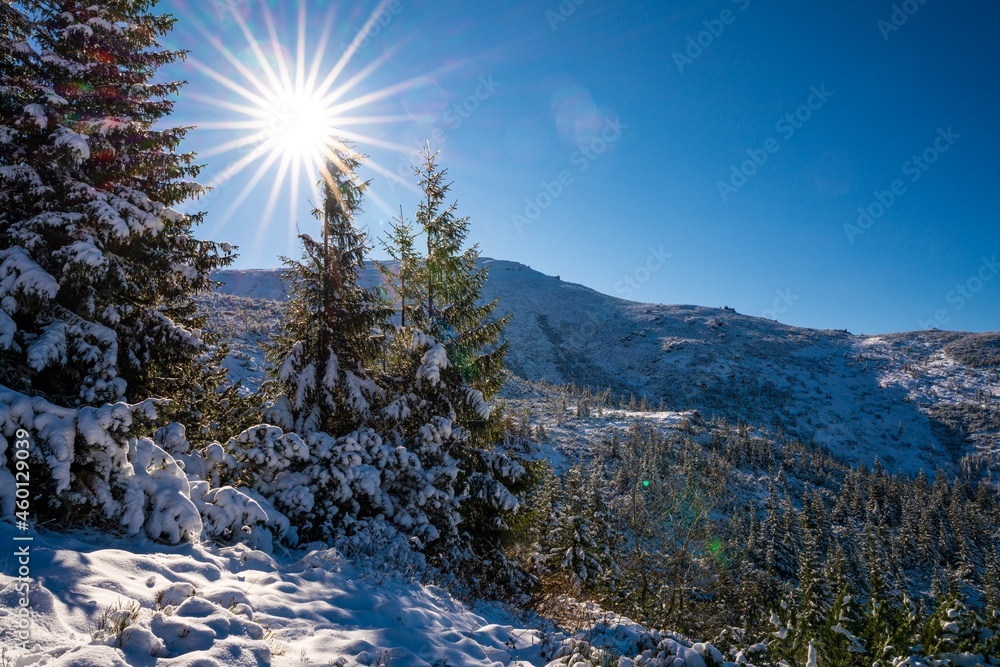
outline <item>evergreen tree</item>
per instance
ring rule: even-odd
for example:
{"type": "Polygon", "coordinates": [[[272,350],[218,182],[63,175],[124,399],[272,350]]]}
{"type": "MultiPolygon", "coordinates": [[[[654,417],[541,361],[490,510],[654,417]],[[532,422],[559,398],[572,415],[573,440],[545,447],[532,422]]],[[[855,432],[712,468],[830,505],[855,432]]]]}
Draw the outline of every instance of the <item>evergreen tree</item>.
{"type": "Polygon", "coordinates": [[[447,452],[459,461],[458,488],[466,489],[462,512],[463,531],[476,551],[495,560],[504,560],[500,548],[511,539],[520,497],[538,478],[501,446],[511,425],[500,409],[490,405],[507,377],[504,362],[507,345],[498,341],[508,318],[490,319],[499,301],[482,303],[483,288],[489,271],[479,265],[480,256],[476,245],[463,250],[469,232],[470,218],[457,216],[457,203],[446,203],[451,186],[445,179],[447,172],[437,167],[437,155],[427,147],[422,154],[423,164],[414,168],[423,195],[416,214],[416,224],[425,241],[426,251],[422,257],[416,248],[414,232],[401,216],[385,246],[398,265],[397,271],[382,269],[398,301],[400,327],[393,344],[393,392],[411,415],[408,423],[419,426],[415,405],[423,405],[452,422],[455,437],[447,452]]]}
{"type": "MultiPolygon", "coordinates": [[[[498,344],[499,337],[510,318],[490,319],[499,302],[480,303],[489,269],[477,266],[480,257],[477,245],[463,250],[469,231],[469,218],[457,216],[457,203],[445,204],[451,184],[446,182],[447,170],[438,169],[436,155],[427,147],[422,154],[423,164],[415,170],[424,196],[418,207],[416,219],[425,236],[426,246],[422,278],[425,284],[426,306],[422,315],[415,323],[444,344],[451,362],[451,374],[457,376],[453,384],[478,391],[487,402],[495,397],[506,378],[504,360],[507,350],[507,343],[498,344]]],[[[483,419],[474,402],[458,396],[455,403],[460,419],[470,430],[473,444],[480,445],[496,442],[499,434],[496,429],[499,419],[483,419]]]]}
{"type": "Polygon", "coordinates": [[[160,47],[159,40],[172,28],[174,18],[151,13],[152,1],[85,6],[70,1],[3,5],[4,47],[0,61],[0,77],[6,89],[0,101],[0,325],[0,384],[69,407],[152,397],[191,397],[186,389],[204,380],[199,373],[208,350],[198,331],[201,325],[192,296],[210,286],[209,272],[230,262],[229,247],[195,239],[193,231],[203,214],[184,215],[170,208],[203,191],[190,180],[200,172],[192,153],[177,152],[187,128],[161,126],[182,83],[158,78],[157,69],[183,58],[186,52],[160,47]]]}
{"type": "Polygon", "coordinates": [[[798,555],[798,581],[799,593],[797,623],[801,637],[813,638],[824,621],[826,608],[825,587],[821,577],[821,570],[818,527],[807,504],[807,509],[801,514],[800,523],[802,545],[798,555]]]}
{"type": "Polygon", "coordinates": [[[356,170],[365,158],[346,146],[334,150],[322,172],[322,205],[313,212],[322,222],[321,238],[317,240],[306,234],[300,234],[303,252],[300,260],[282,258],[288,270],[290,298],[280,332],[270,352],[271,361],[277,368],[277,395],[267,411],[274,424],[301,434],[322,432],[335,436],[343,435],[369,423],[375,404],[385,395],[369,371],[383,360],[385,340],[378,332],[385,327],[391,311],[377,292],[362,287],[359,282],[368,249],[365,235],[354,224],[367,183],[357,181],[356,170]]]}
{"type": "Polygon", "coordinates": [[[549,565],[567,573],[572,584],[577,589],[593,589],[599,578],[605,571],[610,556],[607,543],[602,543],[602,538],[606,538],[606,510],[598,489],[580,466],[576,465],[567,472],[563,482],[562,502],[558,509],[552,530],[547,540],[547,560],[549,565]]]}
{"type": "Polygon", "coordinates": [[[425,322],[423,305],[426,299],[426,282],[422,279],[423,271],[420,254],[417,248],[417,233],[412,224],[400,213],[391,226],[389,237],[381,242],[396,267],[379,262],[378,268],[385,282],[391,289],[399,309],[399,323],[401,327],[423,327],[425,322]]]}
{"type": "Polygon", "coordinates": [[[175,541],[200,534],[199,514],[183,492],[157,498],[159,483],[188,486],[177,463],[152,440],[134,437],[153,430],[154,402],[161,415],[197,428],[227,400],[218,394],[225,377],[218,364],[225,350],[204,337],[193,295],[211,287],[210,272],[231,262],[232,247],[196,239],[193,233],[204,214],[183,214],[173,208],[204,191],[193,180],[200,172],[193,153],[179,150],[188,128],[169,126],[168,118],[181,83],[161,76],[159,68],[183,59],[186,53],[160,45],[175,22],[171,16],[153,14],[154,0],[104,4],[30,1],[0,4],[0,218],[0,394],[0,412],[7,414],[13,401],[31,409],[16,417],[34,429],[38,474],[32,476],[33,494],[48,501],[37,509],[43,519],[97,524],[135,534],[153,514],[157,525],[145,524],[151,538],[175,541]],[[160,467],[152,478],[146,465],[160,467]]]}

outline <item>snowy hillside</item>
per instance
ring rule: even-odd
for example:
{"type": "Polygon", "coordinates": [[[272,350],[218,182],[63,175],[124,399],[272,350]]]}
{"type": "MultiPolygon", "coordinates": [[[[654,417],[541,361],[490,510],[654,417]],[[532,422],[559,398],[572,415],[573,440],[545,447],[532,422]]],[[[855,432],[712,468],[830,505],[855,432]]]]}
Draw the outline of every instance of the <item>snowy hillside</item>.
{"type": "MultiPolygon", "coordinates": [[[[616,656],[641,654],[661,666],[681,656],[692,667],[706,667],[706,653],[722,658],[710,645],[690,643],[677,636],[648,631],[625,618],[597,612],[581,614],[590,627],[571,636],[552,630],[513,628],[511,616],[495,605],[476,614],[440,588],[410,581],[379,558],[350,558],[323,546],[276,557],[243,546],[215,547],[207,544],[170,547],[141,540],[47,533],[31,536],[31,606],[30,639],[22,638],[23,618],[18,612],[22,583],[0,573],[0,637],[4,637],[0,665],[30,665],[116,667],[168,664],[179,667],[298,665],[429,667],[433,665],[519,667],[578,664],[580,650],[596,659],[595,645],[610,648],[616,656]]],[[[0,540],[8,541],[16,534],[13,526],[0,521],[0,540]]]]}
{"type": "MultiPolygon", "coordinates": [[[[508,365],[515,374],[526,379],[610,389],[617,395],[643,397],[672,410],[699,410],[707,417],[718,415],[787,433],[805,441],[824,445],[850,460],[871,461],[877,455],[891,468],[905,470],[952,468],[966,455],[978,453],[992,461],[1000,456],[1000,336],[927,331],[879,336],[856,336],[843,332],[797,328],[723,309],[633,303],[548,276],[513,261],[485,260],[492,272],[484,294],[501,299],[499,313],[513,315],[505,336],[510,342],[508,365]]],[[[229,367],[252,385],[259,379],[263,362],[258,343],[280,316],[280,299],[285,295],[279,271],[219,271],[220,293],[208,297],[215,326],[238,338],[229,367]]],[[[367,276],[373,285],[379,276],[372,268],[367,276]]]]}

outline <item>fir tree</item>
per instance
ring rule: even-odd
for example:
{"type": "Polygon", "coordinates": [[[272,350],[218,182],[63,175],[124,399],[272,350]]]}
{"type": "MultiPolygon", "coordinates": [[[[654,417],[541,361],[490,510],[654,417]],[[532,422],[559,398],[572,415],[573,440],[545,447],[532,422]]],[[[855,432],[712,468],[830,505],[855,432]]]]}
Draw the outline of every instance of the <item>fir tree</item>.
{"type": "Polygon", "coordinates": [[[28,3],[26,10],[5,4],[3,22],[5,44],[0,69],[6,92],[0,100],[0,268],[0,382],[16,390],[71,407],[150,397],[179,398],[198,378],[207,350],[198,332],[201,322],[191,297],[210,286],[209,272],[230,262],[229,247],[195,239],[193,231],[203,214],[184,215],[170,208],[203,191],[190,180],[200,172],[193,154],[177,151],[187,128],[159,127],[173,108],[171,97],[183,84],[157,77],[159,67],[183,59],[185,52],[161,47],[158,41],[173,27],[173,17],[149,13],[154,2],[147,0],[126,4],[84,6],[71,2],[28,3]]]}
{"type": "Polygon", "coordinates": [[[18,401],[35,411],[37,475],[33,475],[33,494],[47,499],[42,518],[101,525],[135,534],[154,513],[159,527],[145,525],[151,538],[177,540],[198,535],[200,519],[189,498],[177,492],[165,507],[145,466],[160,465],[158,480],[188,486],[177,463],[151,440],[134,437],[153,430],[153,402],[161,414],[198,428],[226,399],[217,393],[225,379],[218,363],[225,350],[204,337],[194,295],[211,287],[210,272],[232,261],[231,246],[195,239],[194,231],[204,214],[183,214],[174,208],[204,191],[192,180],[200,173],[193,154],[179,149],[188,128],[168,125],[174,97],[183,84],[158,74],[160,67],[182,60],[186,53],[160,45],[175,22],[171,16],[152,14],[153,0],[105,4],[30,1],[0,5],[0,209],[0,384],[18,393],[5,392],[4,402],[18,401]],[[59,415],[60,428],[41,414],[59,415]]]}
{"type": "Polygon", "coordinates": [[[547,541],[547,559],[550,565],[567,573],[572,584],[577,590],[593,588],[604,571],[610,555],[606,543],[602,543],[602,537],[607,538],[605,508],[593,479],[589,479],[579,465],[573,467],[566,473],[562,495],[563,500],[556,515],[552,531],[547,541]]]}
{"type": "MultiPolygon", "coordinates": [[[[490,319],[499,301],[481,302],[488,271],[479,265],[480,258],[477,246],[464,249],[470,227],[470,218],[458,216],[456,203],[446,203],[451,185],[445,180],[447,172],[437,167],[437,154],[426,148],[422,154],[423,164],[414,168],[423,195],[416,214],[416,224],[425,241],[425,254],[421,257],[414,241],[416,235],[401,215],[386,245],[389,253],[398,263],[398,270],[382,269],[397,297],[401,327],[393,344],[392,392],[415,416],[422,411],[414,407],[420,405],[450,420],[455,425],[453,442],[446,451],[460,462],[459,488],[466,488],[462,514],[464,532],[476,551],[502,560],[499,549],[512,538],[512,525],[520,505],[518,500],[537,478],[499,445],[504,442],[510,425],[500,409],[490,405],[506,379],[506,344],[498,341],[508,318],[490,319]],[[414,376],[419,382],[411,387],[414,376]]],[[[410,417],[409,423],[419,426],[420,420],[410,417]]]]}
{"type": "Polygon", "coordinates": [[[303,252],[300,260],[283,258],[290,284],[290,298],[280,334],[276,337],[270,356],[278,371],[276,388],[279,393],[267,411],[273,422],[286,429],[301,433],[322,432],[335,436],[344,435],[368,423],[375,403],[385,394],[375,381],[371,369],[382,363],[385,340],[377,333],[385,327],[391,310],[378,293],[358,284],[368,249],[365,234],[354,225],[367,183],[359,182],[355,172],[365,158],[345,146],[334,150],[334,155],[325,165],[322,176],[322,204],[313,212],[323,223],[320,240],[301,233],[303,252]]]}
{"type": "Polygon", "coordinates": [[[404,329],[409,326],[419,328],[425,326],[425,322],[423,305],[426,298],[426,285],[422,278],[423,272],[420,253],[417,247],[417,233],[412,225],[401,212],[391,225],[389,237],[381,242],[383,247],[396,267],[379,262],[378,268],[385,282],[391,289],[399,309],[399,323],[404,329]]]}
{"type": "MultiPolygon", "coordinates": [[[[488,276],[488,269],[477,266],[480,257],[477,245],[463,250],[469,231],[470,218],[457,216],[457,203],[445,204],[452,184],[446,182],[447,170],[438,169],[436,154],[426,147],[422,154],[423,164],[415,170],[424,196],[418,208],[416,219],[425,236],[426,246],[422,278],[425,284],[426,306],[422,315],[415,323],[444,344],[452,363],[451,374],[459,376],[456,383],[477,390],[487,402],[496,396],[506,377],[504,365],[507,343],[497,345],[500,335],[510,318],[490,319],[499,302],[481,303],[483,288],[488,276]]],[[[475,406],[460,398],[456,402],[461,420],[468,425],[474,444],[481,445],[497,441],[496,421],[483,420],[475,406]]]]}

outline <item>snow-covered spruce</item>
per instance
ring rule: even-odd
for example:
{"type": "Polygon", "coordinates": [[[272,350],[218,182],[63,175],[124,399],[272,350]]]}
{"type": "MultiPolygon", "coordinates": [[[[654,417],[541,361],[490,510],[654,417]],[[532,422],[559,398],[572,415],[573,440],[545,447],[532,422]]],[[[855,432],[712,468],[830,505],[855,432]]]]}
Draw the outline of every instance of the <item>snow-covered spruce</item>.
{"type": "Polygon", "coordinates": [[[0,386],[5,438],[15,425],[28,429],[36,440],[38,465],[31,480],[50,502],[34,509],[45,520],[95,521],[134,533],[145,527],[152,537],[173,541],[198,537],[201,523],[190,502],[186,476],[169,455],[135,428],[136,418],[148,416],[150,397],[186,399],[157,405],[161,412],[200,409],[191,402],[212,393],[215,377],[202,361],[212,350],[202,338],[192,295],[210,286],[209,271],[230,262],[229,250],[192,236],[201,215],[183,215],[173,208],[202,189],[188,179],[199,173],[192,154],[176,151],[186,131],[176,128],[155,128],[169,115],[179,83],[157,79],[156,68],[184,57],[182,52],[162,48],[157,41],[170,30],[174,20],[149,13],[152,1],[86,6],[62,12],[64,3],[5,3],[0,23],[0,79],[5,84],[0,99],[0,386]]]}
{"type": "Polygon", "coordinates": [[[15,439],[28,442],[25,471],[35,499],[30,508],[33,515],[59,518],[61,526],[96,525],[131,535],[144,534],[153,539],[169,543],[207,539],[226,542],[245,541],[257,547],[270,547],[272,532],[281,536],[289,530],[288,522],[268,501],[232,487],[213,488],[201,477],[218,463],[192,450],[179,423],[158,430],[154,438],[136,437],[155,416],[155,402],[106,404],[100,407],[65,408],[0,387],[0,519],[15,517],[17,484],[8,467],[14,456],[15,439]],[[196,472],[188,476],[186,465],[196,472]]]}
{"type": "Polygon", "coordinates": [[[0,384],[67,408],[171,395],[197,376],[196,365],[177,361],[196,358],[204,348],[190,297],[209,285],[209,272],[230,260],[216,244],[195,239],[191,231],[201,218],[182,214],[171,208],[202,190],[187,179],[198,173],[191,154],[176,152],[185,130],[152,128],[169,114],[178,82],[153,82],[156,66],[182,58],[181,52],[162,49],[156,41],[169,30],[173,20],[148,13],[151,2],[95,6],[66,13],[51,4],[6,5],[0,71],[5,93],[0,98],[0,384]],[[89,90],[115,91],[97,96],[89,90]]]}

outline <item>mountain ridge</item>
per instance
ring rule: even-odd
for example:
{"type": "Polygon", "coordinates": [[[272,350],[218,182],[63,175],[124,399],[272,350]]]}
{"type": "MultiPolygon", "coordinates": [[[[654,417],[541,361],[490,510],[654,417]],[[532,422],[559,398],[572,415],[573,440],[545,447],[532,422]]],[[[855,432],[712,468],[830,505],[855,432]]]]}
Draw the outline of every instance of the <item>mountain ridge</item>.
{"type": "MultiPolygon", "coordinates": [[[[933,330],[871,335],[796,327],[722,308],[632,302],[545,275],[515,261],[483,259],[491,274],[484,289],[484,299],[500,298],[497,316],[512,315],[504,337],[509,341],[508,368],[521,379],[611,390],[616,395],[641,397],[674,410],[697,410],[704,415],[759,426],[825,447],[849,460],[870,463],[878,456],[887,467],[907,472],[963,467],[984,475],[998,465],[1000,450],[1000,335],[933,330]]],[[[284,292],[281,269],[220,271],[214,276],[221,284],[215,293],[206,297],[207,310],[220,312],[210,324],[238,339],[230,370],[251,380],[263,374],[263,359],[251,350],[277,324],[284,292]],[[224,313],[236,313],[238,304],[266,321],[259,326],[226,326],[224,313]]],[[[371,266],[362,278],[365,285],[379,284],[381,275],[371,266]]]]}

